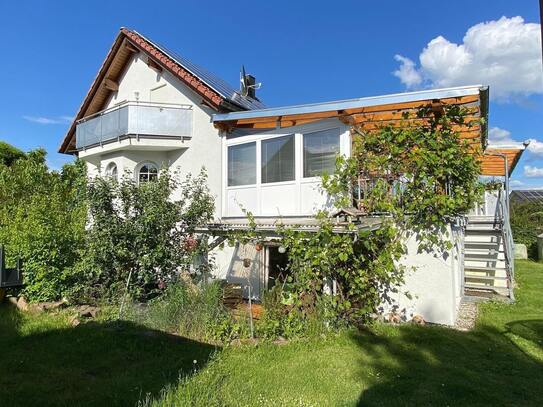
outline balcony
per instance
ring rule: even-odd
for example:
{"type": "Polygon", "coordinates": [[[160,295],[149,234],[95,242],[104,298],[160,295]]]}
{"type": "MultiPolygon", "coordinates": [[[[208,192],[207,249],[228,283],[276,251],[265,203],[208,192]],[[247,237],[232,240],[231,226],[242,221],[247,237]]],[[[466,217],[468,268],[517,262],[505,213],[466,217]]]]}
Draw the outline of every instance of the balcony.
{"type": "Polygon", "coordinates": [[[179,141],[191,140],[192,132],[193,113],[192,106],[188,105],[128,101],[86,117],[77,122],[76,131],[76,149],[82,150],[115,142],[133,139],[137,140],[162,139],[171,147],[183,148],[179,141]]]}

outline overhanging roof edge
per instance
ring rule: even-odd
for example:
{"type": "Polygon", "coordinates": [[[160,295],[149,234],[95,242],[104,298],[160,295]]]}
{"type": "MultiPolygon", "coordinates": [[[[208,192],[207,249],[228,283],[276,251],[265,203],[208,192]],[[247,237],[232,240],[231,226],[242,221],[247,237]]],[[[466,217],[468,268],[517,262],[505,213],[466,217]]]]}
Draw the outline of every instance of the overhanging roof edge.
{"type": "Polygon", "coordinates": [[[330,111],[399,103],[411,102],[420,100],[437,99],[466,96],[478,94],[487,91],[488,87],[481,85],[473,85],[469,86],[457,87],[410,92],[343,100],[309,104],[297,105],[229,113],[213,115],[213,122],[217,122],[244,119],[258,118],[272,116],[282,116],[309,113],[314,113],[330,111]]]}

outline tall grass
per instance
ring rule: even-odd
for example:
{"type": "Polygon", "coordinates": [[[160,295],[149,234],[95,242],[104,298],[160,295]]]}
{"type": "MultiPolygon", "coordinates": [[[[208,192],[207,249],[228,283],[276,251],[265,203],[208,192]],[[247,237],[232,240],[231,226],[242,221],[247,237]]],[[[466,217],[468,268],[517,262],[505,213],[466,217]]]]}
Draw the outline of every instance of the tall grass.
{"type": "Polygon", "coordinates": [[[228,339],[236,329],[236,323],[222,303],[223,290],[218,282],[196,285],[183,281],[179,281],[166,288],[163,295],[146,304],[131,304],[123,317],[154,329],[165,331],[198,340],[213,340],[218,341],[228,339]]]}

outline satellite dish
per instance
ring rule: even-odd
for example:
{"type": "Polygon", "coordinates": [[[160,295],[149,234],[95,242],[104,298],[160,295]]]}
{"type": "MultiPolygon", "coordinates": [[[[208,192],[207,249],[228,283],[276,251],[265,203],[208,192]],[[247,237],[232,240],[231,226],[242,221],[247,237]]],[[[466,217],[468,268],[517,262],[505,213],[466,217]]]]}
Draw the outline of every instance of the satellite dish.
{"type": "Polygon", "coordinates": [[[241,67],[240,76],[240,88],[241,94],[244,98],[245,97],[248,95],[248,88],[247,79],[245,71],[243,64],[241,67]]]}

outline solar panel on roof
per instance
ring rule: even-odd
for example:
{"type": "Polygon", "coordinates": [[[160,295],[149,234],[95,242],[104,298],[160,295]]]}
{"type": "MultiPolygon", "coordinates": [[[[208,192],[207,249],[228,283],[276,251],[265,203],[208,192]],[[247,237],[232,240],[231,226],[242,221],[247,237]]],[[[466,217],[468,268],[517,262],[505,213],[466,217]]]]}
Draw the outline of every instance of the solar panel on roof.
{"type": "Polygon", "coordinates": [[[261,101],[249,97],[245,97],[241,95],[229,84],[221,78],[202,67],[163,46],[158,44],[139,33],[138,34],[154,45],[171,58],[205,83],[226,99],[248,110],[261,109],[266,107],[261,101]]]}
{"type": "Polygon", "coordinates": [[[510,195],[512,200],[523,202],[534,201],[543,201],[543,190],[513,190],[510,195]]]}

